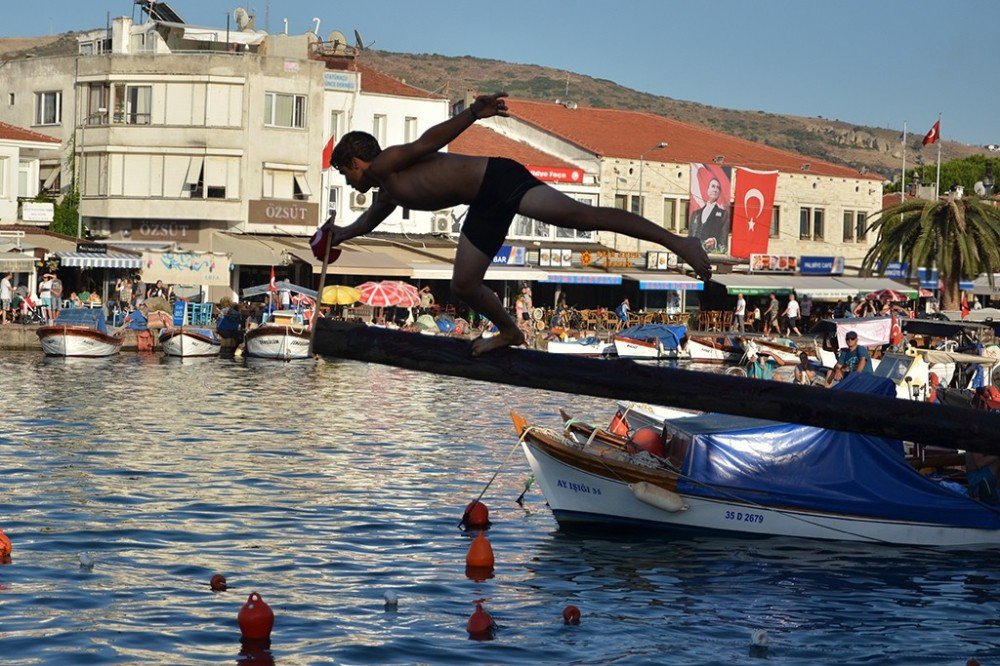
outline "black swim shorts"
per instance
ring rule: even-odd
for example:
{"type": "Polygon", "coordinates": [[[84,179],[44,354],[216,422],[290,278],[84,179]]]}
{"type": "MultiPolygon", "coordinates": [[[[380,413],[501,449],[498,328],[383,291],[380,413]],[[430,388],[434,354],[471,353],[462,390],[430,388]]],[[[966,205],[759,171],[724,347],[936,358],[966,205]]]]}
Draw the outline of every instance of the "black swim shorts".
{"type": "Polygon", "coordinates": [[[475,247],[491,258],[497,254],[505,240],[511,223],[518,210],[521,200],[527,191],[543,183],[532,175],[523,165],[510,159],[494,157],[489,159],[480,188],[470,207],[461,231],[475,247]]]}

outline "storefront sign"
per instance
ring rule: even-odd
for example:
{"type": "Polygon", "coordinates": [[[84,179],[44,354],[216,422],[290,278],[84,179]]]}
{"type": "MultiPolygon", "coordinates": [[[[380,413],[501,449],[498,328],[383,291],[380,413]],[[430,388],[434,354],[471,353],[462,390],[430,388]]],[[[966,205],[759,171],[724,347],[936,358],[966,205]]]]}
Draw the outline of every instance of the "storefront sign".
{"type": "Polygon", "coordinates": [[[544,248],[539,250],[539,267],[572,267],[572,250],[568,248],[544,248]]]}
{"type": "Polygon", "coordinates": [[[211,286],[228,284],[230,275],[230,256],[224,253],[156,251],[150,250],[142,254],[142,278],[148,284],[154,284],[158,279],[168,284],[198,285],[211,286]]]}
{"type": "Polygon", "coordinates": [[[678,264],[678,257],[674,253],[663,251],[652,251],[647,252],[645,269],[650,270],[662,270],[664,271],[676,268],[678,264]]]}
{"type": "Polygon", "coordinates": [[[536,166],[528,165],[527,168],[531,174],[540,180],[548,182],[559,182],[582,183],[584,173],[582,169],[572,168],[556,167],[536,166]]]}
{"type": "Polygon", "coordinates": [[[842,275],[844,271],[845,257],[837,257],[804,256],[799,258],[799,272],[803,275],[842,275]]]}
{"type": "Polygon", "coordinates": [[[794,273],[797,270],[798,258],[794,256],[763,254],[751,254],[750,259],[750,272],[794,273]]]}
{"type": "Polygon", "coordinates": [[[21,218],[24,221],[52,222],[54,218],[54,204],[50,202],[23,202],[21,218]]]}
{"type": "Polygon", "coordinates": [[[522,246],[503,245],[497,255],[493,258],[492,263],[496,265],[524,266],[526,262],[526,248],[522,246]]]}
{"type": "Polygon", "coordinates": [[[81,254],[102,255],[107,255],[107,246],[100,243],[78,243],[76,246],[76,252],[81,254]]]}
{"type": "Polygon", "coordinates": [[[163,241],[194,244],[199,241],[199,229],[190,223],[174,222],[158,222],[148,221],[133,225],[130,234],[131,240],[154,241],[163,241]]]}
{"type": "Polygon", "coordinates": [[[353,91],[357,89],[357,74],[344,72],[324,72],[324,88],[332,90],[353,91]]]}
{"type": "Polygon", "coordinates": [[[908,262],[901,262],[895,261],[887,264],[884,276],[888,278],[900,278],[905,279],[909,277],[910,268],[908,262]]]}
{"type": "Polygon", "coordinates": [[[319,226],[319,203],[313,203],[271,200],[251,200],[249,203],[248,222],[259,224],[319,226]]]}
{"type": "Polygon", "coordinates": [[[601,265],[607,268],[633,268],[636,261],[641,259],[641,254],[638,252],[623,252],[604,250],[599,250],[591,253],[592,257],[592,263],[596,265],[601,265]]]}

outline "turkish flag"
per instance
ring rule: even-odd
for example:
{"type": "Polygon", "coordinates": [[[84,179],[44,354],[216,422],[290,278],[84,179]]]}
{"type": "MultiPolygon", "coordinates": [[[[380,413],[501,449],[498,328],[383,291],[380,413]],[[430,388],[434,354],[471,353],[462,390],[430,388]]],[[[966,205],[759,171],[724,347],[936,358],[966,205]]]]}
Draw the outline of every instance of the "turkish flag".
{"type": "Polygon", "coordinates": [[[961,315],[962,319],[967,318],[970,312],[970,309],[968,303],[967,295],[963,290],[961,297],[961,315]]]}
{"type": "Polygon", "coordinates": [[[899,346],[903,341],[903,336],[897,313],[894,309],[891,318],[891,326],[889,338],[889,341],[892,346],[899,346]]]}
{"type": "Polygon", "coordinates": [[[269,291],[272,292],[277,292],[276,281],[275,270],[272,265],[270,274],[269,291]]]}
{"type": "Polygon", "coordinates": [[[333,135],[324,147],[322,154],[322,169],[325,170],[331,167],[330,163],[335,143],[333,135]]]}
{"type": "Polygon", "coordinates": [[[935,122],[935,123],[925,136],[922,141],[922,145],[925,146],[934,143],[938,141],[940,137],[940,120],[935,122]]]}
{"type": "Polygon", "coordinates": [[[767,253],[778,171],[761,172],[737,166],[734,202],[732,209],[732,233],[731,256],[739,258],[749,258],[752,253],[762,254],[767,253]]]}

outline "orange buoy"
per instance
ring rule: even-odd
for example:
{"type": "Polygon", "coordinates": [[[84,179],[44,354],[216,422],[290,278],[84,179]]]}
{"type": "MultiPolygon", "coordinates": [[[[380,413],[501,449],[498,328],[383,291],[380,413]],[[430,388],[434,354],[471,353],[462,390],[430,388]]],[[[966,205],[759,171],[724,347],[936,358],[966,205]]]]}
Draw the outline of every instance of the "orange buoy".
{"type": "Polygon", "coordinates": [[[468,551],[466,561],[467,567],[482,569],[493,569],[495,561],[493,551],[490,543],[483,531],[479,531],[477,535],[471,543],[468,551]]]}
{"type": "Polygon", "coordinates": [[[252,592],[249,596],[246,603],[242,606],[238,614],[238,622],[242,635],[246,638],[256,640],[267,639],[270,635],[274,622],[274,614],[272,610],[263,600],[257,592],[252,592]]]}
{"type": "Polygon", "coordinates": [[[492,638],[493,632],[495,628],[495,624],[490,614],[483,609],[481,603],[476,603],[476,609],[470,617],[467,624],[467,631],[471,638],[479,640],[488,639],[492,638]]]}
{"type": "Polygon", "coordinates": [[[488,507],[480,501],[474,501],[466,506],[463,521],[467,528],[484,529],[488,528],[490,524],[488,507]]]}
{"type": "Polygon", "coordinates": [[[10,556],[12,552],[12,542],[4,533],[2,529],[0,529],[0,561],[10,556]]]}
{"type": "Polygon", "coordinates": [[[641,451],[645,451],[656,457],[665,458],[665,448],[661,432],[654,428],[646,427],[638,430],[629,439],[630,449],[634,448],[636,452],[641,451]]]}
{"type": "Polygon", "coordinates": [[[213,591],[223,591],[227,590],[227,582],[225,577],[221,574],[214,574],[210,580],[210,586],[213,591]]]}
{"type": "Polygon", "coordinates": [[[580,624],[581,612],[575,605],[567,605],[563,611],[563,615],[564,623],[568,625],[571,624],[576,625],[580,624]]]}

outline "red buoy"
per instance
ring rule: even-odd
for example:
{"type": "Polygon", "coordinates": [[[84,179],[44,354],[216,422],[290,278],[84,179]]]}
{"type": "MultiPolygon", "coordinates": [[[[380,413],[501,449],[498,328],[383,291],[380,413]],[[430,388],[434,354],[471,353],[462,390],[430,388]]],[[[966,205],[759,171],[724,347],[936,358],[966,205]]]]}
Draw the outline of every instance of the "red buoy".
{"type": "Polygon", "coordinates": [[[486,537],[484,532],[480,531],[471,543],[467,555],[466,561],[467,567],[482,569],[493,569],[495,561],[493,551],[490,543],[486,537]]]}
{"type": "Polygon", "coordinates": [[[238,622],[242,635],[246,638],[256,640],[267,639],[270,635],[274,622],[274,615],[272,610],[263,600],[257,592],[252,592],[249,596],[246,603],[242,606],[238,614],[238,622]]]}
{"type": "Polygon", "coordinates": [[[481,603],[476,603],[476,609],[470,617],[467,624],[467,631],[471,638],[479,640],[490,639],[492,637],[495,624],[490,614],[483,609],[481,603]]]}
{"type": "Polygon", "coordinates": [[[654,456],[662,458],[666,456],[662,433],[655,428],[649,427],[645,427],[636,431],[629,440],[630,448],[634,448],[636,452],[641,451],[645,451],[654,456]]]}
{"type": "Polygon", "coordinates": [[[479,529],[484,529],[488,528],[490,524],[488,507],[480,501],[474,501],[466,506],[465,511],[464,523],[468,528],[479,529]]]}
{"type": "Polygon", "coordinates": [[[563,611],[563,615],[564,623],[568,625],[571,624],[576,625],[580,625],[581,612],[575,605],[567,605],[563,611]]]}
{"type": "Polygon", "coordinates": [[[210,586],[213,591],[223,591],[227,590],[227,582],[225,577],[221,574],[214,574],[210,580],[210,586]]]}
{"type": "Polygon", "coordinates": [[[2,529],[0,529],[0,560],[4,560],[10,556],[12,552],[12,542],[4,533],[2,529]]]}

